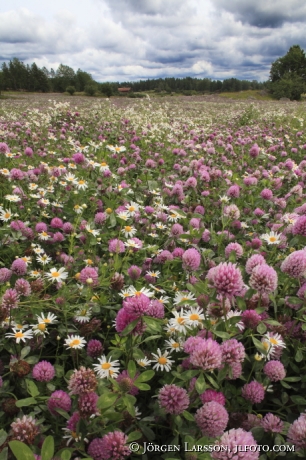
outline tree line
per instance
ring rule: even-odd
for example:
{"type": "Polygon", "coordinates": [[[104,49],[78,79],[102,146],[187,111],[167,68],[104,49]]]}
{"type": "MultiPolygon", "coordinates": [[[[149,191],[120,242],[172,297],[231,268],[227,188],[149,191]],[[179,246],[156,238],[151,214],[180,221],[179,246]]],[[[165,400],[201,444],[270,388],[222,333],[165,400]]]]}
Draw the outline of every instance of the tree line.
{"type": "Polygon", "coordinates": [[[63,92],[84,92],[89,95],[93,95],[98,91],[109,97],[118,94],[118,87],[129,87],[133,92],[130,96],[135,96],[139,93],[149,91],[172,93],[176,92],[186,94],[226,92],[234,92],[246,90],[255,90],[266,89],[277,99],[284,97],[293,100],[300,100],[302,94],[306,92],[306,58],[305,53],[299,45],[293,45],[286,54],[271,64],[270,77],[268,81],[264,82],[242,80],[231,78],[222,81],[208,78],[202,78],[189,77],[177,78],[173,77],[121,82],[110,82],[100,83],[95,81],[89,73],[79,69],[75,72],[69,65],[60,64],[57,70],[49,70],[45,67],[39,68],[35,62],[31,65],[26,65],[17,58],[13,58],[9,63],[3,63],[0,73],[0,91],[7,89],[16,91],[63,92]]]}
{"type": "Polygon", "coordinates": [[[76,91],[84,91],[86,86],[95,83],[91,75],[88,73],[79,69],[75,72],[72,68],[66,65],[60,64],[57,70],[51,68],[50,72],[46,67],[39,68],[35,62],[31,65],[26,65],[17,58],[13,58],[9,63],[3,63],[1,72],[0,73],[0,82],[2,89],[7,89],[15,91],[22,91],[55,92],[65,92],[69,86],[73,86],[76,91]]]}
{"type": "Polygon", "coordinates": [[[67,91],[71,93],[84,91],[90,94],[99,91],[110,96],[117,93],[118,87],[130,87],[132,91],[137,92],[148,91],[153,90],[157,92],[207,92],[212,93],[216,92],[235,91],[264,88],[266,85],[255,80],[251,81],[233,78],[222,80],[213,80],[209,78],[202,78],[204,79],[190,77],[176,78],[161,78],[119,83],[120,82],[112,82],[100,83],[95,81],[90,74],[80,69],[75,72],[72,68],[61,63],[56,71],[53,69],[49,70],[45,67],[39,68],[35,62],[31,65],[26,65],[17,58],[14,58],[7,63],[3,63],[0,73],[0,82],[1,88],[16,91],[61,92],[67,91]]]}

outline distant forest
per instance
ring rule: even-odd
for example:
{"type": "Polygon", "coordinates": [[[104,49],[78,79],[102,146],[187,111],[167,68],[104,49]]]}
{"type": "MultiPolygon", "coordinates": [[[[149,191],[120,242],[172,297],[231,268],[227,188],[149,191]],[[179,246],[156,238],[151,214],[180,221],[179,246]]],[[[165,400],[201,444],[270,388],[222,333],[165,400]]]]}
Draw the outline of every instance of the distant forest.
{"type": "Polygon", "coordinates": [[[95,81],[90,74],[80,69],[75,72],[72,68],[66,65],[60,64],[56,71],[53,69],[49,70],[45,67],[40,68],[34,63],[31,65],[26,65],[17,58],[13,58],[9,63],[3,63],[0,73],[0,90],[28,91],[39,92],[64,92],[68,91],[71,95],[75,92],[84,92],[90,95],[94,95],[97,92],[103,93],[109,97],[118,94],[118,88],[128,87],[135,93],[140,93],[146,91],[164,92],[168,93],[177,92],[185,94],[200,93],[231,92],[235,91],[264,89],[268,87],[268,82],[259,82],[255,80],[250,81],[233,78],[222,80],[213,80],[209,78],[197,78],[189,77],[177,78],[171,77],[165,78],[151,79],[129,82],[110,82],[100,83],[95,81]]]}

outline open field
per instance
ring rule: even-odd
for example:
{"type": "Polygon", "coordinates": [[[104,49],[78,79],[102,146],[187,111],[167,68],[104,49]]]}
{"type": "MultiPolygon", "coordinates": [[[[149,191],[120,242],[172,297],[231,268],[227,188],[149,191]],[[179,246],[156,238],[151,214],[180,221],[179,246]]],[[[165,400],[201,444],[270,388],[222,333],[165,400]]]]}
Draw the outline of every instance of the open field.
{"type": "Polygon", "coordinates": [[[284,458],[292,460],[305,456],[306,448],[306,390],[306,201],[306,103],[227,99],[226,95],[129,99],[19,93],[0,100],[0,426],[0,459],[32,460],[107,459],[230,459],[240,445],[247,460],[284,458]]]}

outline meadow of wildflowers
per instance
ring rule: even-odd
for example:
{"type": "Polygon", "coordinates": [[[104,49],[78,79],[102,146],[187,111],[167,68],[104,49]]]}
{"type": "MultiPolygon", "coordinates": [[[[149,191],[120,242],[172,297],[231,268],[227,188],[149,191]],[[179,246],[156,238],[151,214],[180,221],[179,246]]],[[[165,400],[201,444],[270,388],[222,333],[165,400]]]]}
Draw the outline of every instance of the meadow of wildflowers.
{"type": "Polygon", "coordinates": [[[306,323],[306,136],[304,129],[306,114],[304,105],[275,103],[258,105],[207,102],[202,98],[129,101],[109,100],[82,102],[76,107],[64,99],[50,101],[39,95],[35,100],[4,101],[0,119],[0,460],[13,459],[65,459],[121,460],[126,459],[244,459],[305,458],[306,452],[306,323]]]}

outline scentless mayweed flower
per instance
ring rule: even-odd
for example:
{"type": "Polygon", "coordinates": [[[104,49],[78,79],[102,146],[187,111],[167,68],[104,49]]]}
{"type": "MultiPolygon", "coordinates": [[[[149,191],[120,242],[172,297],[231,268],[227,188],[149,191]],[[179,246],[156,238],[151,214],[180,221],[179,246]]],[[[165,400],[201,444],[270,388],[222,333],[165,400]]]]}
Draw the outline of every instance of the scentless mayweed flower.
{"type": "Polygon", "coordinates": [[[169,384],[163,386],[159,392],[158,398],[159,404],[167,413],[178,415],[188,408],[189,404],[189,397],[186,390],[177,386],[173,384],[169,384]]]}

